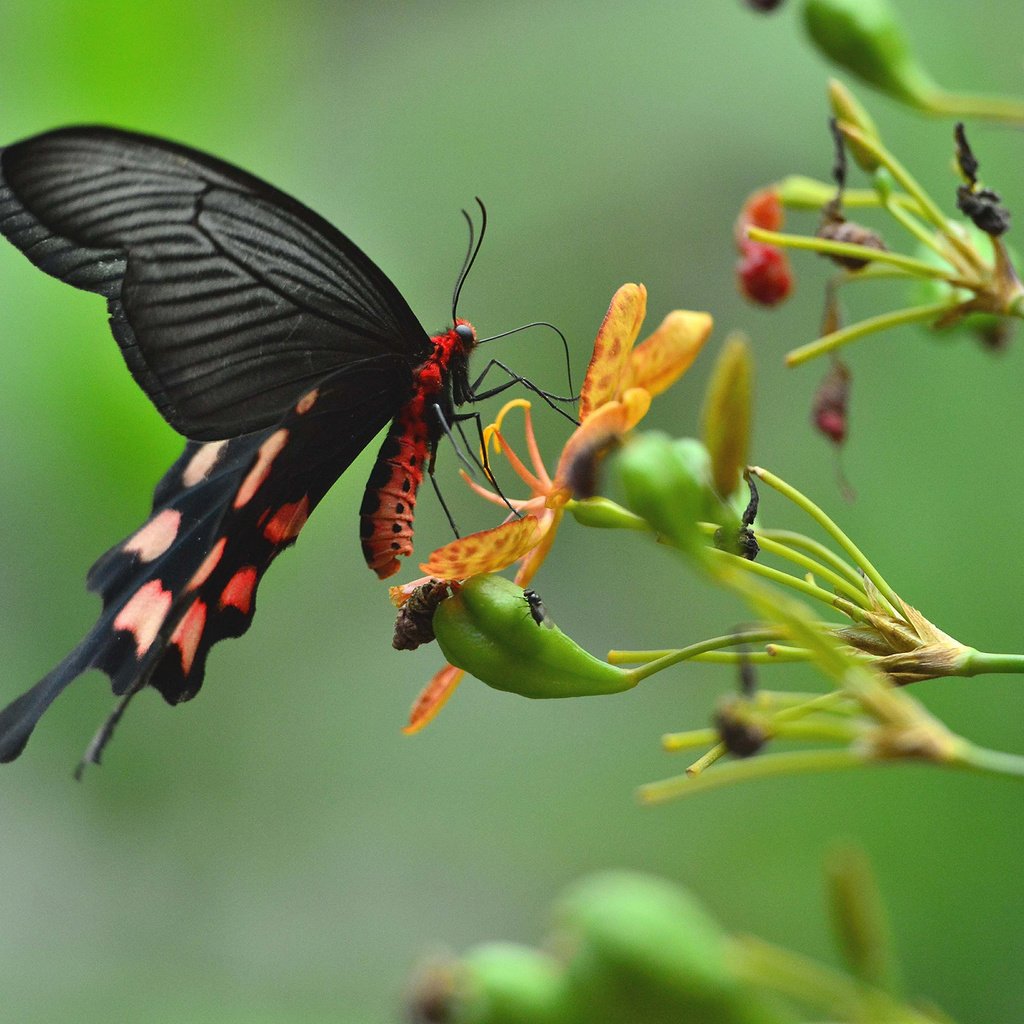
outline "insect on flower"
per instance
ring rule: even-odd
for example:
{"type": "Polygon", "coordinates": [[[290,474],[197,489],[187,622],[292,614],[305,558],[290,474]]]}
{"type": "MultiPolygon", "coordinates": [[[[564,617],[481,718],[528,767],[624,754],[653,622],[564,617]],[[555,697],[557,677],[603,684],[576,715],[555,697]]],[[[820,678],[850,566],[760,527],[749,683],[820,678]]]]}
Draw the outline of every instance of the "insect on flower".
{"type": "Polygon", "coordinates": [[[157,485],[148,522],[94,563],[86,582],[104,601],[101,617],[82,642],[35,686],[0,713],[0,762],[19,756],[40,716],[71,681],[91,667],[106,672],[121,703],[85,757],[95,760],[128,699],[146,685],[155,687],[171,705],[192,698],[201,687],[208,650],[216,641],[245,633],[253,617],[257,585],[273,559],[293,542],[319,501],[355,458],[390,421],[360,509],[362,545],[367,564],[382,578],[392,575],[412,549],[415,496],[444,430],[461,417],[458,407],[503,390],[509,381],[482,393],[468,375],[468,358],[478,342],[474,328],[454,313],[462,282],[480,246],[471,247],[454,292],[452,327],[428,336],[393,283],[345,236],[306,206],[245,171],[201,152],[165,140],[104,127],[71,127],[30,138],[0,150],[0,231],[43,272],[106,298],[111,328],[133,377],[170,425],[188,439],[184,452],[157,485]]]}
{"type": "MultiPolygon", "coordinates": [[[[546,469],[533,429],[529,402],[519,398],[507,403],[484,433],[487,444],[495,444],[493,458],[503,456],[531,493],[526,499],[501,496],[468,479],[469,486],[490,503],[514,510],[499,527],[461,538],[433,552],[421,568],[432,577],[456,581],[499,571],[518,561],[515,583],[526,588],[549,554],[567,509],[577,499],[572,483],[581,457],[607,452],[645,417],[653,398],[668,389],[695,361],[712,330],[712,318],[704,312],[672,310],[650,336],[636,344],[646,313],[647,293],[643,285],[625,284],[615,293],[596,337],[593,353],[581,391],[578,426],[565,443],[553,475],[546,469]],[[527,460],[520,458],[503,433],[503,421],[514,409],[523,411],[527,460]]],[[[436,674],[415,703],[405,732],[417,732],[433,719],[464,676],[462,671],[449,665],[436,674]]],[[[411,594],[422,581],[416,581],[400,589],[411,594]]]]}

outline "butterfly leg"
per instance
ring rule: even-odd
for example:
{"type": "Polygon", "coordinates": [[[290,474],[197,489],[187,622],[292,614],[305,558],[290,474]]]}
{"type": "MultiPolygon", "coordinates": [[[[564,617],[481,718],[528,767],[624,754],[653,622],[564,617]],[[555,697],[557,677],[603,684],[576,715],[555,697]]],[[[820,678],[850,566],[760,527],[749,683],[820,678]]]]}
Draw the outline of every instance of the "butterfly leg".
{"type": "Polygon", "coordinates": [[[543,400],[549,407],[577,426],[579,422],[556,403],[574,403],[578,397],[558,396],[543,390],[531,381],[516,373],[499,360],[491,359],[476,380],[470,386],[471,401],[478,401],[499,395],[516,384],[520,384],[543,400]],[[483,382],[488,373],[496,367],[508,374],[510,379],[483,392],[477,390],[483,382]]]}

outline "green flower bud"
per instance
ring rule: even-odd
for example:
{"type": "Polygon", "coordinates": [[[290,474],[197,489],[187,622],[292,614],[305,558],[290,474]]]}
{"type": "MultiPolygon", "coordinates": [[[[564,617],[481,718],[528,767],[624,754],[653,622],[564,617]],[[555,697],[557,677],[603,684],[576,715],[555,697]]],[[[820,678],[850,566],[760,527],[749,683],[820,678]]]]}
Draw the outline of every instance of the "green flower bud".
{"type": "Polygon", "coordinates": [[[522,590],[506,578],[495,575],[480,575],[467,580],[452,597],[440,603],[432,621],[438,643],[447,660],[493,688],[533,698],[577,697],[620,692],[631,688],[639,682],[635,672],[610,665],[589,654],[547,620],[539,625],[522,590]]]}
{"type": "Polygon", "coordinates": [[[511,943],[492,943],[472,949],[459,966],[459,996],[449,1019],[455,1024],[562,1024],[566,1019],[566,990],[560,967],[551,957],[531,948],[511,943]]]}
{"type": "Polygon", "coordinates": [[[707,387],[702,418],[705,445],[710,455],[713,484],[719,495],[725,499],[737,491],[743,470],[747,463],[751,428],[753,361],[749,343],[745,335],[736,331],[728,337],[718,357],[707,387]]]}
{"type": "Polygon", "coordinates": [[[813,42],[825,56],[892,97],[922,109],[929,109],[939,88],[912,53],[904,32],[887,0],[806,0],[803,11],[805,27],[813,42]]]}
{"type": "Polygon", "coordinates": [[[734,970],[727,936],[705,910],[682,888],[662,880],[628,872],[610,872],[587,879],[569,892],[558,913],[557,947],[567,959],[566,979],[583,1021],[592,1024],[772,1024],[787,1020],[746,985],[734,970]]]}
{"type": "Polygon", "coordinates": [[[826,183],[803,175],[789,175],[776,183],[775,188],[781,203],[786,209],[809,210],[817,212],[834,198],[836,190],[834,183],[830,182],[826,183]]]}
{"type": "Polygon", "coordinates": [[[718,518],[720,505],[710,484],[710,457],[705,446],[693,439],[670,440],[665,434],[650,432],[634,438],[617,456],[616,463],[627,506],[646,521],[656,532],[691,554],[700,554],[707,544],[697,525],[702,520],[718,518]]]}
{"type": "MultiPolygon", "coordinates": [[[[835,79],[829,79],[828,88],[830,106],[836,118],[857,128],[865,136],[872,141],[880,144],[881,140],[875,123],[861,103],[844,84],[835,79]]],[[[858,143],[846,138],[845,143],[850,154],[859,166],[867,173],[873,174],[880,166],[876,157],[858,143]]]]}

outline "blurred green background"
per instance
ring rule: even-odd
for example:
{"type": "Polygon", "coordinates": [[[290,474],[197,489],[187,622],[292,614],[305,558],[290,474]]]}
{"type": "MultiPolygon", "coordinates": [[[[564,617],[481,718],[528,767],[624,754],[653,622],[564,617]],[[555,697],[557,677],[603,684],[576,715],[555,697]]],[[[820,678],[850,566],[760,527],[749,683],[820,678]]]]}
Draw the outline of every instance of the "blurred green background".
{"type": "MultiPolygon", "coordinates": [[[[53,707],[23,757],[0,777],[0,1015],[4,1021],[382,1022],[397,1019],[409,972],[423,956],[496,937],[537,941],[549,902],[567,882],[599,866],[641,867],[690,884],[726,924],[831,960],[820,865],[830,841],[852,837],[871,854],[889,904],[909,992],[930,996],[960,1020],[1017,1021],[1024,998],[1020,789],[1006,781],[906,768],[757,784],[649,811],[635,805],[632,788],[685,766],[658,749],[661,732],[704,724],[716,696],[736,685],[730,671],[689,666],[617,698],[532,703],[467,681],[433,726],[413,739],[399,733],[412,699],[440,662],[436,649],[394,653],[387,590],[361,565],[356,514],[372,452],[342,479],[260,592],[260,613],[245,640],[217,646],[200,697],[174,710],[148,692],[134,704],[105,761],[76,786],[70,772],[112,700],[100,674],[84,677],[53,707]]],[[[851,349],[854,393],[845,469],[859,496],[850,506],[839,497],[830,450],[808,427],[809,401],[825,364],[785,372],[782,352],[816,334],[827,266],[799,258],[796,300],[773,314],[748,307],[733,291],[732,219],[751,188],[794,171],[826,176],[833,157],[825,128],[825,64],[802,39],[795,3],[764,19],[737,1],[618,4],[540,3],[95,2],[7,0],[0,44],[0,109],[5,140],[71,122],[107,122],[169,136],[229,158],[301,198],[350,234],[396,282],[428,328],[441,327],[466,240],[458,209],[483,196],[492,225],[462,308],[485,335],[538,318],[555,320],[570,337],[578,379],[611,292],[626,279],[649,286],[651,327],[674,306],[711,310],[717,322],[712,352],[732,328],[750,331],[759,365],[755,458],[820,499],[910,602],[962,641],[991,650],[1021,650],[1021,347],[994,358],[964,338],[937,341],[914,329],[879,337],[851,349]]],[[[8,246],[0,247],[3,369],[0,375],[0,635],[2,699],[11,699],[57,662],[91,625],[99,605],[81,586],[91,561],[144,519],[153,485],[181,445],[131,382],[105,326],[101,300],[47,279],[8,246]]],[[[536,584],[554,618],[590,650],[688,643],[744,621],[745,609],[683,575],[669,555],[640,539],[567,528],[536,584]]],[[[926,63],[947,86],[1007,92],[1020,88],[1024,7],[1009,0],[974,5],[904,0],[898,5],[926,63]]],[[[955,728],[988,746],[1024,750],[1021,678],[925,683],[915,692],[955,728]]],[[[861,89],[891,146],[952,209],[951,124],[925,120],[861,89]]],[[[1021,207],[1021,134],[979,125],[970,135],[987,181],[1021,207]]],[[[492,352],[555,391],[565,386],[559,346],[543,331],[497,343],[492,352]]],[[[693,431],[711,359],[707,353],[649,420],[680,435],[693,431]]],[[[452,453],[443,450],[440,476],[464,528],[492,526],[491,513],[463,495],[452,453]]],[[[432,495],[424,493],[417,533],[421,555],[450,537],[432,495]]],[[[893,307],[901,297],[882,289],[849,297],[851,315],[893,307]]],[[[552,452],[565,436],[564,422],[538,415],[552,452]]],[[[780,670],[774,684],[792,689],[812,681],[780,670]]],[[[785,509],[768,495],[762,513],[777,525],[785,509]]]]}

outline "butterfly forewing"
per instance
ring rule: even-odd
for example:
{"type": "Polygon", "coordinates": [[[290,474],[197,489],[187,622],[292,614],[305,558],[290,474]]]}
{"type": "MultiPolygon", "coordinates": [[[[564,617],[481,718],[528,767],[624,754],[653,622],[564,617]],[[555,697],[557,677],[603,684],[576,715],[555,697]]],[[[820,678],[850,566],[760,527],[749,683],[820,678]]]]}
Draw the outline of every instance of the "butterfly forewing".
{"type": "Polygon", "coordinates": [[[107,128],[88,127],[59,130],[9,146],[0,152],[0,231],[47,274],[107,297],[112,330],[133,375],[171,425],[187,436],[198,440],[233,437],[273,424],[298,396],[350,361],[392,352],[413,366],[431,354],[430,341],[397,289],[352,242],[308,208],[253,176],[205,154],[166,141],[107,128]]]}

